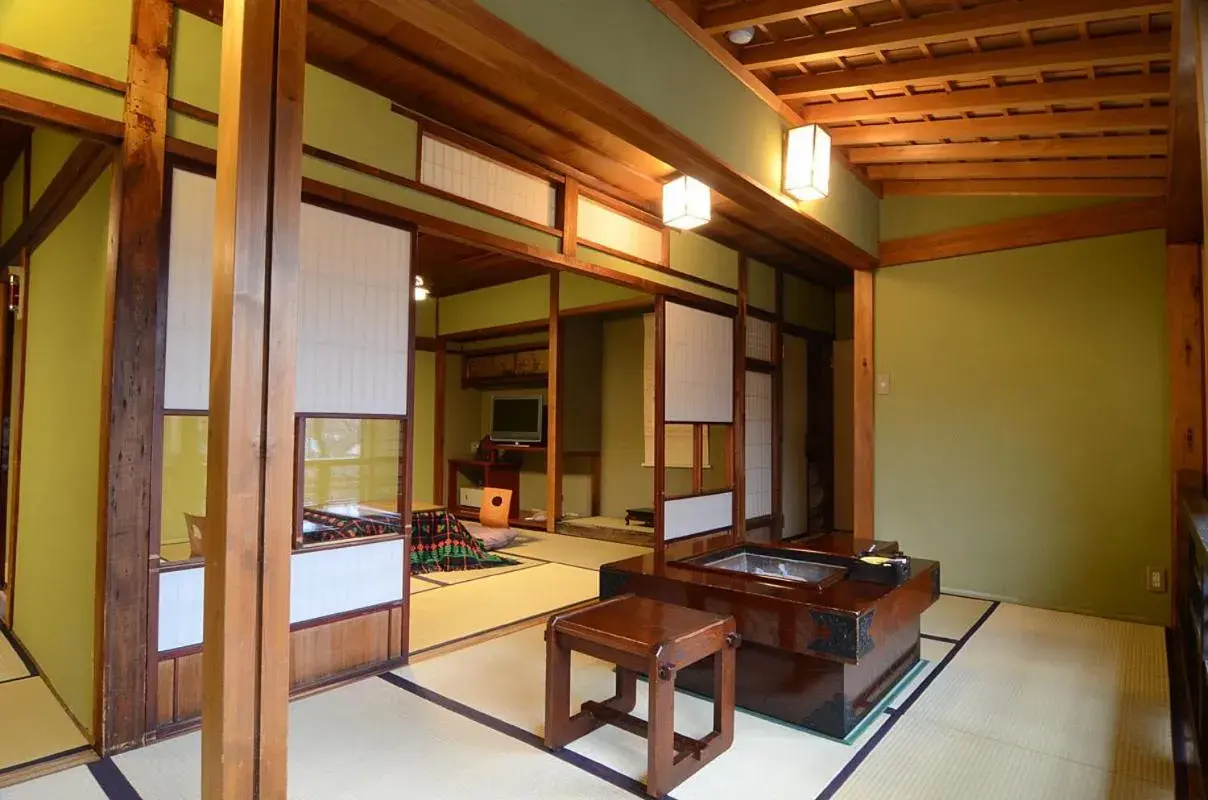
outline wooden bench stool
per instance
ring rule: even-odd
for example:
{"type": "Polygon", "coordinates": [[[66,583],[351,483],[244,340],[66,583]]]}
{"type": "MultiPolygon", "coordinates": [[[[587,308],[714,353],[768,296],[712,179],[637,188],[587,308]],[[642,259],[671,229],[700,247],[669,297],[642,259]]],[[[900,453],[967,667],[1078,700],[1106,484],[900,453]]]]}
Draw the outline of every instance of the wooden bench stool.
{"type": "Polygon", "coordinates": [[[733,617],[718,615],[626,594],[584,609],[551,618],[546,631],[547,650],[545,718],[545,747],[552,749],[560,748],[608,723],[648,739],[647,794],[660,798],[733,744],[735,681],[735,648],[740,644],[733,617]],[[675,677],[678,671],[709,656],[714,656],[714,730],[699,741],[674,732],[675,677]],[[577,715],[570,712],[571,654],[574,650],[616,664],[616,696],[602,702],[585,702],[577,715]],[[630,715],[636,703],[637,673],[646,673],[649,681],[649,723],[630,715]]]}

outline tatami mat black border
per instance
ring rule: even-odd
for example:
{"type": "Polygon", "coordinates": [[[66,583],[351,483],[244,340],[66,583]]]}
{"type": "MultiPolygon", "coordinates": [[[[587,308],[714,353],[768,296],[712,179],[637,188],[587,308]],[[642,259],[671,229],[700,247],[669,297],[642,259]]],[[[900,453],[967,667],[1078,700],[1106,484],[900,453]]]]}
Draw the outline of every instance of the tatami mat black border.
{"type": "Polygon", "coordinates": [[[816,800],[830,800],[846,782],[860,765],[880,743],[906,712],[957,655],[968,641],[986,622],[999,606],[1000,602],[994,601],[974,624],[944,657],[933,671],[924,678],[916,689],[890,714],[888,719],[844,766],[823,791],[817,796],[816,800]]]}
{"type": "Polygon", "coordinates": [[[87,765],[90,772],[109,800],[143,800],[141,795],[111,758],[105,758],[87,765]]]}
{"type": "Polygon", "coordinates": [[[27,769],[86,752],[91,752],[92,748],[87,745],[81,746],[58,752],[0,769],[0,777],[22,770],[27,769]]]}
{"type": "Polygon", "coordinates": [[[921,638],[951,644],[958,644],[961,640],[955,638],[933,635],[925,633],[920,633],[921,638]]]}
{"type": "Polygon", "coordinates": [[[13,649],[16,653],[31,676],[35,676],[39,674],[36,664],[10,631],[6,625],[0,623],[0,633],[13,649]]]}
{"type": "MultiPolygon", "coordinates": [[[[542,739],[537,735],[419,685],[394,673],[384,673],[380,677],[388,683],[445,709],[549,754],[614,786],[637,796],[647,798],[645,784],[566,748],[553,751],[547,750],[542,739]]],[[[669,795],[665,795],[663,800],[675,800],[669,795]]]]}

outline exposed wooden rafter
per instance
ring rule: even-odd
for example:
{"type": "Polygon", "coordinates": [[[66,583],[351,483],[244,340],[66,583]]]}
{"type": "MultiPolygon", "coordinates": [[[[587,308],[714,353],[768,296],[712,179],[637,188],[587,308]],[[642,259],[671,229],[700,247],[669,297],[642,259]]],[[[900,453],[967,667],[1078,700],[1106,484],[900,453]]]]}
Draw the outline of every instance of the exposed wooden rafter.
{"type": "Polygon", "coordinates": [[[878,0],[762,0],[758,2],[739,3],[703,13],[700,19],[700,26],[710,33],[718,33],[744,27],[768,24],[813,15],[845,10],[872,3],[878,0]]]}
{"type": "Polygon", "coordinates": [[[884,183],[885,196],[1067,196],[1074,197],[1097,196],[1143,197],[1161,197],[1165,191],[1165,182],[1162,178],[1139,179],[1103,179],[1085,178],[1057,179],[1047,177],[1040,179],[968,180],[891,180],[884,183]]]}
{"type": "Polygon", "coordinates": [[[898,23],[856,28],[823,36],[789,40],[744,48],[741,62],[753,70],[797,63],[836,59],[861,53],[915,47],[931,42],[970,36],[985,36],[1037,27],[1076,24],[1136,14],[1162,11],[1169,9],[1169,0],[1022,0],[1012,3],[997,3],[906,20],[898,23]]]}
{"type": "Polygon", "coordinates": [[[1116,136],[1112,137],[1059,138],[1016,141],[872,147],[853,148],[849,153],[853,163],[864,164],[913,162],[1012,159],[1163,155],[1166,151],[1166,140],[1164,136],[1116,136]]]}
{"type": "Polygon", "coordinates": [[[775,81],[772,88],[784,99],[797,99],[848,92],[891,88],[919,82],[936,82],[1032,73],[1045,70],[1074,69],[1168,58],[1171,52],[1171,39],[1168,33],[1143,33],[1018,48],[978,52],[933,59],[919,59],[864,68],[782,78],[775,81]]]}
{"type": "Polygon", "coordinates": [[[1158,158],[1094,159],[992,162],[968,162],[876,165],[869,167],[869,176],[878,181],[1019,180],[1137,178],[1165,178],[1168,169],[1166,159],[1158,158]]]}
{"type": "Polygon", "coordinates": [[[1143,107],[1089,111],[985,117],[968,119],[844,127],[831,130],[832,142],[835,146],[846,146],[948,140],[973,140],[986,137],[1053,135],[1078,132],[1164,129],[1169,121],[1169,110],[1159,107],[1143,107]]]}

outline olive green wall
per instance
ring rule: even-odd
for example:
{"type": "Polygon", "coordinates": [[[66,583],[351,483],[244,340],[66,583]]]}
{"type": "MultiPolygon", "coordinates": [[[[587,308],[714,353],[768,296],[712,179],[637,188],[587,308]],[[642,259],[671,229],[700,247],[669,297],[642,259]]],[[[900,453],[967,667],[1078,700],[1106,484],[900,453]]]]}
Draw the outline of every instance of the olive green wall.
{"type": "MultiPolygon", "coordinates": [[[[777,192],[781,187],[784,120],[647,0],[478,0],[481,5],[579,69],[623,95],[654,116],[694,140],[738,171],[777,192]]],[[[870,253],[878,252],[878,198],[855,179],[839,161],[833,162],[830,196],[822,200],[801,205],[802,210],[870,253]]]]}
{"type": "MultiPolygon", "coordinates": [[[[1169,568],[1168,395],[1164,319],[1164,241],[1160,231],[1092,239],[897,267],[877,273],[875,289],[875,370],[891,377],[892,390],[876,402],[876,527],[878,538],[897,539],[911,554],[941,560],[945,589],[1048,607],[1164,624],[1170,597],[1146,592],[1146,567],[1169,568]]],[[[1056,205],[1047,201],[994,203],[911,198],[911,203],[886,202],[886,230],[909,233],[938,226],[938,220],[981,221],[1037,213],[1056,205]]]]}
{"type": "Polygon", "coordinates": [[[748,305],[774,314],[776,310],[776,269],[756,260],[750,259],[748,263],[747,289],[748,295],[748,305]]]}
{"type": "Polygon", "coordinates": [[[547,319],[549,315],[549,276],[536,277],[440,298],[439,327],[442,335],[465,331],[547,319]]]}
{"type": "MultiPolygon", "coordinates": [[[[94,675],[95,566],[97,557],[100,444],[107,266],[109,177],[107,172],[32,255],[27,302],[28,338],[26,345],[25,402],[19,496],[19,525],[14,629],[78,722],[89,729],[93,721],[94,675]]],[[[60,154],[70,149],[71,139],[61,134],[37,131],[33,142],[33,172],[35,183],[42,186],[61,166],[60,154]]]]}
{"type": "Polygon", "coordinates": [[[810,283],[790,275],[786,275],[783,284],[783,307],[785,319],[789,322],[815,330],[834,333],[835,328],[835,295],[833,290],[810,283]]]}
{"type": "MultiPolygon", "coordinates": [[[[99,73],[122,81],[126,80],[132,0],[4,0],[0,5],[0,42],[99,73]]],[[[3,59],[0,63],[0,87],[43,100],[119,120],[123,110],[123,99],[120,95],[3,59]]]]}
{"type": "Polygon", "coordinates": [[[601,438],[601,513],[606,516],[623,517],[627,508],[651,506],[653,502],[654,482],[653,469],[642,466],[644,456],[643,409],[643,345],[644,329],[641,317],[628,317],[623,319],[606,321],[603,326],[603,360],[601,438]]]}
{"type": "Polygon", "coordinates": [[[412,498],[414,502],[432,503],[434,499],[433,455],[435,443],[434,431],[435,413],[435,353],[416,350],[415,355],[414,388],[414,406],[411,421],[413,426],[411,456],[412,460],[412,498]]]}

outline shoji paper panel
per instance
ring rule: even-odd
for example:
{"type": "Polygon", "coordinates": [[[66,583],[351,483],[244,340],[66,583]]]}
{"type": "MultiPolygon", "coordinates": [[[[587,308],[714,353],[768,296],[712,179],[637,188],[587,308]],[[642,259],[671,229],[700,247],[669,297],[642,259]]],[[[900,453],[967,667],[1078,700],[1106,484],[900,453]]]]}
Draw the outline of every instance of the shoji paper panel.
{"type": "Polygon", "coordinates": [[[208,410],[210,331],[216,185],[214,179],[181,170],[172,173],[170,213],[169,271],[166,334],[164,408],[174,410],[208,410]]]}
{"type": "MultiPolygon", "coordinates": [[[[399,539],[347,547],[298,552],[291,556],[291,624],[299,623],[396,602],[402,600],[402,579],[405,542],[399,539]]],[[[197,568],[160,573],[159,579],[159,630],[158,648],[159,652],[200,644],[203,638],[204,568],[197,568]]]]}
{"type": "Polygon", "coordinates": [[[411,289],[411,233],[314,206],[303,205],[301,223],[302,255],[299,306],[296,399],[297,412],[357,414],[407,414],[408,320],[411,289]]]}
{"type": "MultiPolygon", "coordinates": [[[[654,314],[646,314],[644,318],[644,373],[643,396],[644,447],[643,466],[654,467],[654,432],[655,428],[654,409],[654,354],[655,350],[654,331],[654,314]]],[[[691,425],[665,425],[666,442],[665,459],[667,468],[693,468],[693,431],[691,425]]],[[[706,449],[704,466],[709,467],[709,455],[706,449]]]]}
{"type": "Polygon", "coordinates": [[[509,167],[430,136],[423,136],[420,183],[552,228],[555,223],[556,191],[549,182],[509,167]]]}
{"type": "Polygon", "coordinates": [[[747,372],[745,378],[746,397],[745,412],[745,461],[746,471],[745,514],[749,520],[772,513],[772,434],[773,379],[771,375],[757,372],[747,372]]]}
{"type": "Polygon", "coordinates": [[[662,232],[593,201],[586,197],[580,196],[578,208],[578,236],[584,241],[601,245],[655,263],[662,263],[662,232]]]}
{"type": "Polygon", "coordinates": [[[730,528],[733,523],[733,492],[722,493],[677,499],[664,502],[664,540],[669,541],[702,533],[730,528]]]}
{"type": "Polygon", "coordinates": [[[665,414],[666,422],[698,422],[733,423],[733,368],[734,324],[731,318],[669,302],[666,303],[665,414]]]}
{"type": "Polygon", "coordinates": [[[746,357],[769,362],[773,361],[775,334],[775,324],[752,316],[746,319],[746,357]]]}

